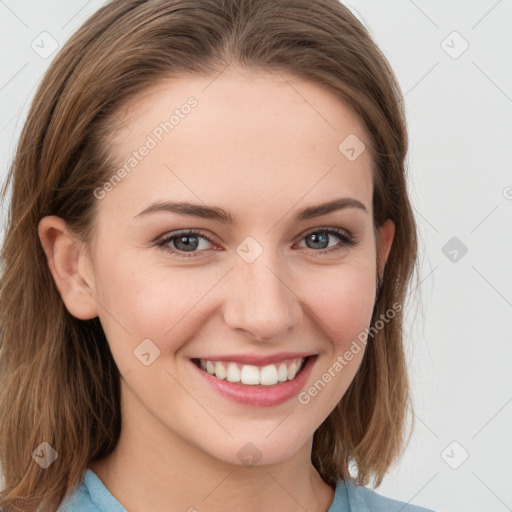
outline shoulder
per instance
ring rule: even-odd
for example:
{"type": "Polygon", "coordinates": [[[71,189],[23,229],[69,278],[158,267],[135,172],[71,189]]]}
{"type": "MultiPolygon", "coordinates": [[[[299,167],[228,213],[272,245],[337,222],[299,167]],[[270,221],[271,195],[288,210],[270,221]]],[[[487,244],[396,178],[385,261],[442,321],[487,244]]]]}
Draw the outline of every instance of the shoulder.
{"type": "Polygon", "coordinates": [[[82,479],[74,489],[72,493],[63,500],[58,508],[57,512],[127,512],[109,492],[95,473],[91,470],[87,469],[82,479]]]}
{"type": "Polygon", "coordinates": [[[82,482],[75,487],[74,491],[63,500],[58,508],[57,512],[79,512],[77,511],[86,512],[101,512],[101,511],[92,500],[87,488],[82,482]]]}
{"type": "Polygon", "coordinates": [[[357,485],[351,481],[344,481],[340,480],[336,487],[335,497],[331,506],[327,512],[339,512],[347,510],[351,512],[434,512],[433,510],[396,500],[386,497],[367,487],[357,485]]]}

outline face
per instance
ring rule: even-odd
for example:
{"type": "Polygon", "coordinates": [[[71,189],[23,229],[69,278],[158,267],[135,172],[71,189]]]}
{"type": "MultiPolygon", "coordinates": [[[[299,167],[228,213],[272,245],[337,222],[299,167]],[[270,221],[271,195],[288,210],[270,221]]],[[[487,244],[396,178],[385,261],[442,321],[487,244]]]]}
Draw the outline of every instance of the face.
{"type": "Polygon", "coordinates": [[[165,80],[118,114],[124,126],[109,146],[119,164],[118,179],[97,189],[98,211],[89,260],[81,254],[79,269],[90,293],[60,283],[59,289],[68,309],[77,317],[99,316],[122,379],[124,414],[136,413],[138,426],[184,442],[212,458],[240,465],[250,456],[260,465],[285,460],[311,441],[314,432],[341,399],[360,367],[365,345],[349,360],[344,356],[370,322],[375,300],[378,251],[385,262],[393,236],[393,224],[389,220],[375,237],[372,215],[372,162],[368,150],[356,156],[340,142],[359,140],[369,147],[369,140],[356,116],[336,97],[315,85],[284,74],[224,73],[217,77],[165,80]],[[155,203],[191,203],[198,208],[174,208],[152,207],[155,203]],[[311,207],[343,199],[336,209],[314,212],[311,207]]]}

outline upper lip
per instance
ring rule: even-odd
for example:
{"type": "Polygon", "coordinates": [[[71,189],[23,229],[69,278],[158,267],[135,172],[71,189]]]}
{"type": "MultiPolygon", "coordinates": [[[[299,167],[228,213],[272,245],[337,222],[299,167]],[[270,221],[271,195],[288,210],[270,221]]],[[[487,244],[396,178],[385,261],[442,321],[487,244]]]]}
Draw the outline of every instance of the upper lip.
{"type": "MultiPolygon", "coordinates": [[[[306,352],[282,352],[275,354],[266,356],[262,356],[251,354],[229,354],[206,356],[200,358],[206,360],[213,361],[234,362],[242,364],[248,364],[258,366],[265,366],[265,365],[278,363],[288,359],[298,359],[316,355],[316,353],[306,352]]],[[[194,359],[200,359],[198,358],[191,358],[194,359]]]]}

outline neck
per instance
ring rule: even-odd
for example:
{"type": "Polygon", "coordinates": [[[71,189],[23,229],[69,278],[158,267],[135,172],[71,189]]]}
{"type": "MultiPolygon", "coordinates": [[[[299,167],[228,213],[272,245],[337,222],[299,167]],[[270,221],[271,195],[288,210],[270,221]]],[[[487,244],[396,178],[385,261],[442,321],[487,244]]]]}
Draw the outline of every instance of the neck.
{"type": "Polygon", "coordinates": [[[114,497],[124,508],[141,512],[166,512],[170,510],[221,512],[275,510],[282,512],[295,512],[307,510],[313,512],[326,512],[334,499],[334,490],[323,481],[311,462],[312,437],[288,459],[275,464],[247,466],[231,464],[221,461],[187,442],[158,422],[146,409],[121,408],[125,411],[133,411],[123,415],[121,436],[115,449],[108,457],[90,464],[89,468],[96,474],[114,497]],[[142,435],[143,432],[152,432],[151,436],[142,435]]]}

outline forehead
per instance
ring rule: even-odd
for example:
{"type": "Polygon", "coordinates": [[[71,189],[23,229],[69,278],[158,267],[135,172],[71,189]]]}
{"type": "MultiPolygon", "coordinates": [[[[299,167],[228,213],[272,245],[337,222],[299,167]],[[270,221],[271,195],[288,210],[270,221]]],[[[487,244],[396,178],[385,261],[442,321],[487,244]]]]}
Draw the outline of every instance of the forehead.
{"type": "Polygon", "coordinates": [[[249,212],[275,207],[284,211],[300,201],[300,206],[344,196],[354,197],[365,203],[370,211],[372,188],[371,169],[372,163],[369,151],[364,151],[355,159],[349,159],[344,151],[348,145],[360,144],[355,149],[359,152],[364,144],[368,149],[370,141],[358,117],[334,94],[317,85],[285,73],[240,72],[236,71],[208,77],[193,76],[163,80],[126,105],[116,116],[122,125],[111,146],[119,167],[132,160],[129,172],[108,196],[109,201],[132,205],[131,211],[135,216],[149,200],[162,199],[193,200],[213,204],[238,202],[249,212]],[[140,153],[135,163],[133,153],[140,153]],[[140,154],[144,146],[150,149],[140,154]]]}

